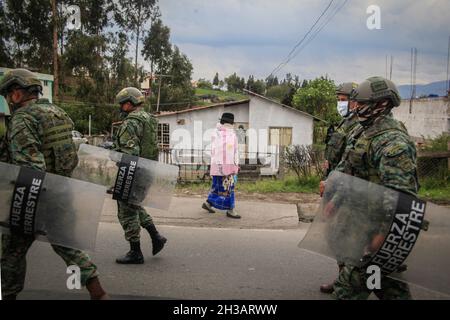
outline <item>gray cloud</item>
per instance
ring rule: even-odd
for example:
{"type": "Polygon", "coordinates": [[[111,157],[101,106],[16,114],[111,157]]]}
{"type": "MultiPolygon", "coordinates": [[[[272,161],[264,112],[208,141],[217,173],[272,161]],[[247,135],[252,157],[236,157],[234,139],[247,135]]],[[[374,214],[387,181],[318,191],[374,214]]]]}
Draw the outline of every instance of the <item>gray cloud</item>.
{"type": "MultiPolygon", "coordinates": [[[[450,0],[425,0],[421,1],[395,0],[349,0],[347,4],[309,45],[277,75],[282,77],[287,72],[299,74],[301,78],[311,78],[327,74],[338,82],[349,80],[360,81],[373,74],[385,75],[385,55],[394,55],[394,80],[400,84],[409,83],[410,55],[410,47],[417,47],[419,52],[417,81],[421,84],[446,78],[447,41],[450,31],[448,23],[448,12],[450,12],[450,0]],[[382,30],[369,31],[366,26],[366,8],[373,4],[380,6],[382,30]]],[[[282,0],[278,1],[258,0],[162,0],[160,4],[164,23],[170,27],[172,32],[172,41],[188,55],[194,66],[194,78],[204,77],[211,79],[217,71],[222,77],[236,72],[245,77],[251,74],[262,78],[267,76],[286,56],[294,45],[306,32],[328,3],[328,0],[282,0]]],[[[335,0],[337,4],[344,0],[335,0]]]]}

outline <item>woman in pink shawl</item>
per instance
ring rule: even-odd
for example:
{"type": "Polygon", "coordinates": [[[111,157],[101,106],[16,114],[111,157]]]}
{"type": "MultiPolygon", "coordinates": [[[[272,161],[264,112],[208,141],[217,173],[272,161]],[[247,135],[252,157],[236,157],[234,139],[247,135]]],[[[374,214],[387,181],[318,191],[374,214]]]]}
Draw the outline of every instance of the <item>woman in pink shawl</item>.
{"type": "Polygon", "coordinates": [[[211,163],[210,174],[212,177],[212,186],[207,201],[203,203],[202,208],[211,213],[215,212],[213,208],[221,210],[226,210],[227,217],[238,219],[242,218],[234,211],[235,201],[234,189],[239,168],[238,140],[233,126],[234,122],[234,115],[230,113],[224,113],[221,118],[216,130],[211,139],[211,163]]]}

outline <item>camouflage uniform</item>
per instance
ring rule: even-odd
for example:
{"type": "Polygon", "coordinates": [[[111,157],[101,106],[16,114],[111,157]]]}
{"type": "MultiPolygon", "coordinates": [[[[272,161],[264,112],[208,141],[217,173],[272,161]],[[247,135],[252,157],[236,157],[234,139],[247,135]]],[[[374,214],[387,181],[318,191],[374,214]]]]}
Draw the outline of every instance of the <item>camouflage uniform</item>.
{"type": "Polygon", "coordinates": [[[330,135],[326,143],[325,158],[328,162],[328,170],[327,175],[333,171],[340,162],[345,150],[347,138],[350,134],[359,124],[356,115],[352,113],[347,117],[342,120],[330,135]]]}
{"type": "MultiPolygon", "coordinates": [[[[6,138],[10,163],[18,165],[65,176],[70,176],[78,161],[75,147],[73,143],[71,131],[73,127],[73,122],[64,111],[53,105],[48,104],[42,105],[31,101],[27,106],[23,106],[14,113],[9,123],[6,138]]],[[[4,296],[16,295],[23,290],[26,271],[26,254],[34,240],[18,235],[3,235],[2,244],[3,253],[1,261],[2,283],[2,292],[4,296]]],[[[80,267],[82,285],[85,286],[88,280],[98,277],[97,268],[86,253],[78,250],[52,245],[53,250],[64,260],[67,265],[76,265],[80,267]]]]}
{"type": "MultiPolygon", "coordinates": [[[[116,136],[114,149],[119,152],[157,161],[158,154],[157,143],[157,128],[158,124],[155,118],[143,110],[138,110],[130,113],[120,127],[116,136]]],[[[125,237],[128,242],[138,242],[140,239],[140,227],[147,228],[153,224],[152,218],[143,207],[129,204],[118,200],[118,218],[125,232],[125,237]]]]}
{"type": "MultiPolygon", "coordinates": [[[[361,126],[353,131],[348,140],[344,155],[336,170],[406,193],[416,195],[418,187],[416,169],[416,149],[404,126],[390,115],[382,115],[367,127],[361,126]]],[[[334,286],[334,295],[339,299],[367,299],[371,292],[366,286],[366,277],[365,270],[351,265],[346,264],[342,269],[334,286]]],[[[410,299],[411,297],[407,284],[387,277],[382,277],[380,290],[373,291],[380,299],[410,299]]]]}

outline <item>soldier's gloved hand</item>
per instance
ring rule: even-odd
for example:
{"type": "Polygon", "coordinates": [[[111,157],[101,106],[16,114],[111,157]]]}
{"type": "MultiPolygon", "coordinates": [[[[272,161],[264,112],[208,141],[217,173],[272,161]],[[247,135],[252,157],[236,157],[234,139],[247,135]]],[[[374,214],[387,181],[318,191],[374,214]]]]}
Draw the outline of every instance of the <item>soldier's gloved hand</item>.
{"type": "Polygon", "coordinates": [[[114,187],[109,187],[111,188],[107,189],[106,193],[109,194],[114,194],[114,187]]]}
{"type": "Polygon", "coordinates": [[[321,181],[319,185],[320,198],[321,196],[322,198],[325,191],[326,185],[326,181],[321,181]]]}
{"type": "Polygon", "coordinates": [[[331,218],[336,212],[336,208],[333,202],[331,201],[327,203],[324,208],[324,216],[327,218],[331,218]]]}
{"type": "Polygon", "coordinates": [[[379,250],[383,244],[385,239],[385,235],[381,234],[378,234],[373,237],[371,242],[370,244],[370,248],[369,248],[371,252],[375,252],[379,250]]]}

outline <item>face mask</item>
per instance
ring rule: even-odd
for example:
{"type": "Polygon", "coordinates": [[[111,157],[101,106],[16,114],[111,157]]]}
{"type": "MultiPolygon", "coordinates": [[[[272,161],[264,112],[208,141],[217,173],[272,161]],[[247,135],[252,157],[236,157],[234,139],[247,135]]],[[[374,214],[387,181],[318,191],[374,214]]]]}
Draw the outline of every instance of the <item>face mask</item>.
{"type": "Polygon", "coordinates": [[[338,101],[337,106],[337,110],[339,114],[343,117],[346,117],[349,113],[349,102],[347,101],[338,101]]]}

